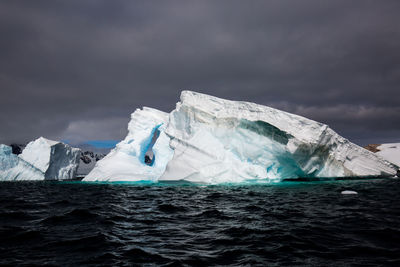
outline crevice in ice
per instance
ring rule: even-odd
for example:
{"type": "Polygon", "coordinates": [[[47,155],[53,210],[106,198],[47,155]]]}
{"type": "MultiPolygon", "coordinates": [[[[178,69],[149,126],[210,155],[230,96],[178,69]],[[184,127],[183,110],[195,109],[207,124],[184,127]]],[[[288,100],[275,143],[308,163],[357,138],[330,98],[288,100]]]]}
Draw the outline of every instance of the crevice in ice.
{"type": "Polygon", "coordinates": [[[246,129],[255,133],[269,138],[279,143],[286,145],[288,141],[291,136],[278,128],[270,124],[263,121],[250,121],[245,119],[241,119],[240,121],[239,128],[246,129]]]}
{"type": "Polygon", "coordinates": [[[146,142],[147,144],[142,152],[141,159],[141,161],[147,165],[152,166],[154,165],[155,159],[155,155],[152,149],[160,134],[160,130],[158,129],[161,125],[162,124],[158,125],[153,129],[151,134],[146,142]]]}

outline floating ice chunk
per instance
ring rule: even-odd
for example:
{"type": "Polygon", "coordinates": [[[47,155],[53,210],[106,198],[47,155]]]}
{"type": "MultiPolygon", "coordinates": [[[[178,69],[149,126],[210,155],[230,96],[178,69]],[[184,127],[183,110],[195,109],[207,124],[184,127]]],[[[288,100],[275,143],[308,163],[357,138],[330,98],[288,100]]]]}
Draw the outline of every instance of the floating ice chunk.
{"type": "Polygon", "coordinates": [[[346,195],[354,195],[359,194],[355,191],[347,190],[345,190],[341,192],[341,194],[346,195]]]}

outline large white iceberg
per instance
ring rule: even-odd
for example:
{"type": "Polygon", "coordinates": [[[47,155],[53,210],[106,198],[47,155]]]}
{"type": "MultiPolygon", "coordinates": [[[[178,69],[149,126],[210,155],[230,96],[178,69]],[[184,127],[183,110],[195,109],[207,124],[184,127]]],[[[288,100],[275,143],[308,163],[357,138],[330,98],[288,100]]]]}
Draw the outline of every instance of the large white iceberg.
{"type": "Polygon", "coordinates": [[[175,109],[169,115],[158,110],[146,108],[134,112],[128,128],[129,134],[107,157],[100,161],[84,181],[128,181],[148,180],[152,181],[173,180],[183,180],[202,183],[242,182],[248,180],[280,181],[286,178],[315,177],[345,177],[392,176],[396,174],[397,167],[340,136],[326,125],[303,117],[253,103],[226,100],[190,91],[183,91],[175,109]],[[144,158],[152,139],[154,144],[152,151],[155,157],[150,165],[145,163],[144,158]],[[159,137],[155,136],[155,131],[159,132],[159,137]]]}
{"type": "Polygon", "coordinates": [[[29,143],[19,156],[17,156],[11,153],[11,147],[1,145],[0,156],[1,161],[0,168],[0,180],[60,180],[71,179],[75,177],[76,172],[79,162],[80,149],[73,148],[63,143],[50,140],[41,137],[29,143]]]}

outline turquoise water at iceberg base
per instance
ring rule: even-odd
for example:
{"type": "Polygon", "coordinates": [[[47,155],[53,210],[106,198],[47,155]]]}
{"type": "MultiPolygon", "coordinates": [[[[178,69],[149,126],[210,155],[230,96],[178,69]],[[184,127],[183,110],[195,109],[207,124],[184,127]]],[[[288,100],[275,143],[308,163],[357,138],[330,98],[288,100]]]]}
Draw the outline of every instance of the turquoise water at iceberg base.
{"type": "Polygon", "coordinates": [[[73,182],[0,182],[0,265],[4,265],[109,266],[153,265],[160,266],[208,266],[212,265],[251,266],[400,266],[400,179],[367,179],[355,180],[312,182],[283,182],[276,184],[250,183],[235,185],[199,185],[182,182],[170,183],[95,183],[73,182]],[[345,190],[357,191],[356,195],[340,194],[345,190]]]}

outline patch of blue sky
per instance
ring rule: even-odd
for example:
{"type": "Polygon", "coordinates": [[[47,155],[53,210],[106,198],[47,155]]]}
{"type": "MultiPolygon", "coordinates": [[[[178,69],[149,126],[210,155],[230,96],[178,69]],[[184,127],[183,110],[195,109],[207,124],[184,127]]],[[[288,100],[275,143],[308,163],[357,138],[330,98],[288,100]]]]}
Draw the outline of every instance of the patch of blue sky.
{"type": "Polygon", "coordinates": [[[100,148],[114,148],[119,141],[115,140],[88,140],[90,141],[86,141],[86,143],[95,147],[100,148]]]}

